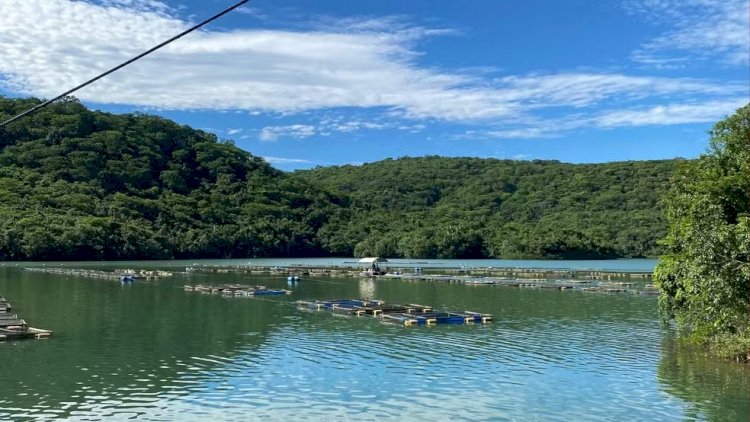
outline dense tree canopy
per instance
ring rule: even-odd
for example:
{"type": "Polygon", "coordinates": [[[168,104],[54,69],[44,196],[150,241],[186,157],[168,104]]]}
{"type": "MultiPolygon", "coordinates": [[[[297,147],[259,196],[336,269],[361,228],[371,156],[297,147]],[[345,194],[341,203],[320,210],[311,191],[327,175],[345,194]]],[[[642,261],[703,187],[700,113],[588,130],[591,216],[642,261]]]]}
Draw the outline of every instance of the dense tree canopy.
{"type": "MultiPolygon", "coordinates": [[[[520,161],[433,157],[387,160],[366,165],[324,168],[287,174],[274,169],[262,160],[211,134],[145,114],[116,115],[88,110],[70,97],[0,130],[0,260],[91,259],[351,255],[382,255],[393,257],[593,258],[654,256],[658,251],[655,241],[667,232],[659,199],[679,160],[576,165],[549,161],[520,161]]],[[[35,99],[12,100],[0,97],[0,120],[38,103],[35,99]]]]}
{"type": "Polygon", "coordinates": [[[674,316],[679,326],[697,340],[719,346],[722,353],[743,354],[750,358],[750,106],[746,106],[730,117],[716,124],[711,133],[710,151],[698,160],[682,167],[676,176],[667,200],[669,229],[665,242],[667,254],[661,258],[656,273],[657,284],[661,291],[661,302],[668,316],[674,316]]]}
{"type": "MultiPolygon", "coordinates": [[[[324,253],[318,249],[315,236],[328,217],[339,213],[337,199],[301,181],[289,178],[260,159],[212,135],[153,116],[137,114],[119,116],[87,110],[75,100],[67,99],[9,126],[0,135],[0,259],[98,259],[312,255],[324,253]]],[[[34,104],[36,100],[0,100],[0,118],[5,118],[34,104]]]]}
{"type": "Polygon", "coordinates": [[[327,167],[293,174],[317,186],[351,199],[352,205],[336,224],[325,227],[319,237],[325,248],[341,254],[439,258],[446,257],[474,258],[489,257],[516,258],[601,258],[655,256],[658,252],[656,241],[666,233],[666,223],[661,213],[660,195],[666,190],[668,180],[680,160],[631,162],[577,165],[548,161],[520,161],[466,158],[425,157],[388,160],[360,166],[327,167]]]}

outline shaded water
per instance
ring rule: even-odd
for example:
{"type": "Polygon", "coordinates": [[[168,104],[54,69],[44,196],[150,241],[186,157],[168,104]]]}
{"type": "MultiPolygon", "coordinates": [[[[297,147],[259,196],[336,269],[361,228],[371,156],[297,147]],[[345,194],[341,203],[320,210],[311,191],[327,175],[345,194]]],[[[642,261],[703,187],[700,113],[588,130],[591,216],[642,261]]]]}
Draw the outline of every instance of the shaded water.
{"type": "Polygon", "coordinates": [[[123,419],[137,416],[139,420],[260,419],[322,420],[422,419],[439,420],[679,420],[690,419],[745,420],[749,419],[750,371],[743,365],[709,361],[676,348],[657,320],[656,300],[652,297],[385,280],[372,281],[347,278],[309,278],[299,283],[290,297],[265,299],[227,298],[182,291],[184,283],[236,282],[286,288],[286,279],[225,274],[178,274],[167,280],[122,286],[118,282],[27,272],[13,266],[0,266],[0,291],[33,326],[55,330],[55,337],[49,340],[0,343],[0,419],[123,419]],[[396,327],[375,320],[296,310],[293,300],[370,296],[394,302],[408,302],[493,313],[497,322],[486,326],[396,327]]]}
{"type": "MultiPolygon", "coordinates": [[[[623,259],[601,260],[512,260],[490,259],[389,259],[387,266],[402,268],[420,267],[427,268],[486,268],[490,267],[499,268],[569,269],[574,270],[595,270],[633,272],[653,272],[657,259],[623,259]]],[[[50,262],[28,263],[4,263],[0,262],[0,266],[59,266],[75,268],[85,268],[102,267],[111,269],[132,267],[143,268],[184,268],[195,264],[204,265],[244,265],[267,266],[330,266],[357,267],[357,258],[342,258],[329,257],[325,258],[274,258],[228,259],[180,260],[162,261],[124,261],[102,262],[50,262]]]]}

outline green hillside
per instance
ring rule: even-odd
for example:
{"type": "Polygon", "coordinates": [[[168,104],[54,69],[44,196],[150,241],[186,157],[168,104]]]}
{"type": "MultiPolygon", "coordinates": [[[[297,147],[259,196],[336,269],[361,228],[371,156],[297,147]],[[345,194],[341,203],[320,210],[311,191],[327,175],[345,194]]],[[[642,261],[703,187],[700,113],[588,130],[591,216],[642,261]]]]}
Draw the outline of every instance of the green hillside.
{"type": "MultiPolygon", "coordinates": [[[[427,157],[387,160],[358,167],[344,166],[289,173],[278,171],[259,158],[211,135],[158,117],[140,114],[116,115],[88,110],[72,98],[55,104],[0,131],[0,260],[104,259],[351,255],[382,255],[393,257],[597,258],[656,255],[656,241],[667,231],[659,200],[680,160],[577,165],[548,161],[503,161],[487,159],[427,157]]],[[[36,104],[38,99],[13,100],[0,97],[0,120],[36,104]]]]}
{"type": "Polygon", "coordinates": [[[425,257],[580,258],[597,258],[653,256],[658,253],[656,241],[664,236],[666,228],[660,200],[680,160],[631,162],[576,165],[550,161],[519,161],[467,158],[424,157],[389,160],[364,165],[324,168],[294,173],[298,177],[341,196],[351,198],[352,204],[343,220],[325,227],[318,237],[325,248],[339,254],[372,255],[425,257]]]}
{"type": "MultiPolygon", "coordinates": [[[[210,134],[149,115],[115,115],[87,110],[74,99],[51,106],[0,131],[0,259],[96,259],[279,256],[321,254],[316,245],[316,232],[329,216],[337,214],[337,200],[299,180],[289,178],[260,159],[210,134]]],[[[34,105],[37,100],[12,100],[0,98],[0,119],[34,105]]]]}

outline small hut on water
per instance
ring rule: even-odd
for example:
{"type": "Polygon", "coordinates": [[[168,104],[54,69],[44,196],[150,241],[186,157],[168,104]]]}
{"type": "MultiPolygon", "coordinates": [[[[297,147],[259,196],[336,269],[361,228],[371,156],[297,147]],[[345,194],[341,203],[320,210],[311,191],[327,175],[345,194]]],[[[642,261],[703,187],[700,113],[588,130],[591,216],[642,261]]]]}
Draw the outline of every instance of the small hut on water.
{"type": "Polygon", "coordinates": [[[386,266],[385,264],[389,261],[385,258],[381,257],[367,257],[359,259],[358,263],[364,267],[363,269],[367,275],[373,276],[386,274],[386,266]]]}

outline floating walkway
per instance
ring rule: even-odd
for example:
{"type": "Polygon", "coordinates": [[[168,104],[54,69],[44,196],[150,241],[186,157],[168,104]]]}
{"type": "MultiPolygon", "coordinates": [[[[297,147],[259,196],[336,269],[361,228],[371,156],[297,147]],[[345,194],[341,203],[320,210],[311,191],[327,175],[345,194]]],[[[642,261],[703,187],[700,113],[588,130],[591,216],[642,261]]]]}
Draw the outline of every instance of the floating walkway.
{"type": "Polygon", "coordinates": [[[383,301],[379,300],[347,299],[306,301],[302,300],[297,302],[298,307],[302,309],[325,311],[355,316],[371,316],[380,319],[384,322],[407,326],[445,324],[460,324],[487,323],[492,322],[492,315],[466,311],[462,312],[440,311],[435,311],[432,307],[415,304],[400,305],[396,304],[387,304],[383,301]]]}
{"type": "Polygon", "coordinates": [[[11,313],[12,308],[9,302],[0,296],[0,341],[27,339],[36,339],[47,338],[53,335],[51,331],[34,328],[28,326],[25,320],[21,318],[16,314],[11,313]]]}
{"type": "MultiPolygon", "coordinates": [[[[652,272],[627,272],[619,270],[571,269],[544,269],[499,267],[473,268],[451,267],[429,268],[417,268],[404,264],[388,266],[388,274],[398,274],[419,270],[418,275],[427,274],[435,275],[439,273],[463,276],[524,279],[553,280],[560,279],[583,280],[607,280],[646,281],[652,278],[652,272]]],[[[362,273],[361,263],[354,261],[344,261],[345,266],[305,265],[271,266],[255,265],[229,265],[195,264],[185,269],[189,272],[208,272],[254,274],[284,274],[290,276],[325,276],[329,277],[342,276],[361,277],[362,273]]]]}
{"type": "Polygon", "coordinates": [[[659,295],[658,291],[653,284],[648,284],[626,281],[612,281],[569,279],[517,279],[501,277],[485,277],[465,275],[444,275],[432,274],[428,275],[416,274],[385,274],[385,278],[397,279],[407,281],[457,283],[472,285],[489,285],[524,288],[539,289],[564,290],[606,293],[626,293],[644,295],[659,295]]]}
{"type": "MultiPolygon", "coordinates": [[[[376,276],[382,279],[397,279],[405,281],[459,283],[471,285],[490,285],[512,287],[560,290],[581,292],[620,293],[653,296],[658,295],[658,291],[650,282],[652,272],[630,272],[587,269],[546,269],[489,267],[485,268],[434,268],[426,269],[410,267],[392,266],[386,274],[376,276]]],[[[286,274],[289,281],[299,277],[373,277],[370,273],[363,276],[362,270],[344,266],[307,266],[303,265],[283,266],[231,265],[204,265],[196,264],[186,270],[193,272],[239,273],[244,274],[286,274]]],[[[359,264],[354,261],[346,261],[345,264],[359,264]]]]}
{"type": "Polygon", "coordinates": [[[231,284],[209,285],[197,284],[199,285],[184,285],[184,291],[193,291],[208,294],[220,294],[226,296],[272,296],[287,295],[293,293],[289,290],[283,289],[269,289],[264,286],[251,286],[236,284],[231,284]]]}
{"type": "Polygon", "coordinates": [[[168,271],[152,270],[117,269],[113,272],[87,269],[81,269],[46,267],[31,267],[23,269],[27,271],[46,273],[59,275],[83,277],[108,279],[119,280],[125,283],[140,280],[155,280],[174,275],[168,271]]]}

